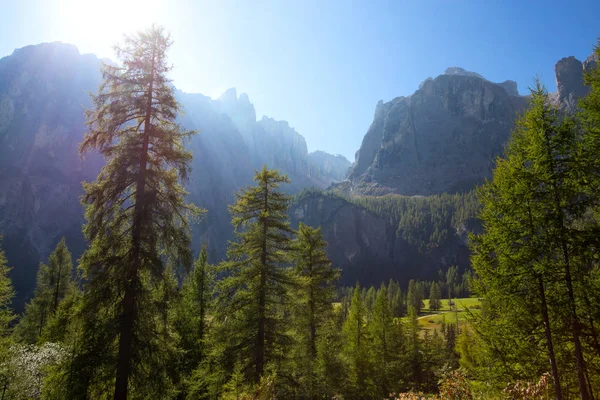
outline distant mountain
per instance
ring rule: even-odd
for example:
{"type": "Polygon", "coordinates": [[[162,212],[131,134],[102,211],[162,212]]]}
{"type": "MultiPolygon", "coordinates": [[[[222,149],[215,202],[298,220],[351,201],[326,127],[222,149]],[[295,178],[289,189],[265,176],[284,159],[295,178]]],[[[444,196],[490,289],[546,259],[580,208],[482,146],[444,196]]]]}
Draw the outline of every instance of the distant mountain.
{"type": "MultiPolygon", "coordinates": [[[[192,174],[188,186],[190,200],[209,211],[202,222],[193,227],[193,250],[197,253],[202,242],[207,242],[211,263],[224,258],[227,241],[233,238],[227,205],[233,203],[235,192],[252,182],[253,172],[264,164],[288,174],[293,183],[282,189],[292,194],[300,192],[289,209],[293,227],[302,222],[322,227],[334,265],[343,270],[343,284],[375,284],[388,279],[432,278],[451,265],[468,266],[467,233],[480,227],[474,218],[478,207],[471,190],[490,175],[496,155],[501,155],[518,112],[527,107],[527,97],[519,95],[515,82],[492,83],[478,74],[452,66],[443,75],[425,80],[413,95],[377,103],[373,121],[352,164],[342,156],[319,152],[308,153],[305,139],[286,122],[263,117],[259,121],[249,97],[230,88],[219,99],[176,91],[176,97],[184,109],[179,121],[185,128],[200,131],[187,145],[193,153],[192,174]]],[[[0,229],[18,296],[16,307],[20,308],[32,292],[38,263],[45,260],[62,235],[77,258],[87,245],[80,231],[84,220],[79,198],[82,193],[81,181],[94,180],[103,161],[93,154],[81,160],[76,149],[85,131],[83,110],[91,105],[88,92],[95,92],[100,82],[100,61],[94,55],[81,55],[75,46],[59,43],[48,43],[23,48],[0,60],[0,229]]],[[[582,63],[571,57],[559,61],[555,67],[558,91],[551,97],[566,113],[575,110],[577,99],[587,92],[582,75],[598,61],[591,58],[582,63]]]]}
{"type": "MultiPolygon", "coordinates": [[[[515,81],[495,83],[489,81],[479,74],[456,67],[451,67],[435,79],[429,78],[422,83],[417,91],[409,96],[396,98],[386,103],[381,101],[377,104],[373,121],[362,142],[349,176],[350,184],[346,183],[342,185],[348,192],[370,195],[380,195],[392,193],[412,196],[462,192],[470,190],[490,177],[495,158],[501,154],[512,130],[516,116],[527,106],[527,96],[519,95],[515,81]]],[[[579,98],[588,92],[583,80],[584,71],[595,64],[591,56],[584,64],[572,57],[559,60],[555,67],[558,91],[551,96],[563,110],[573,111],[579,98]]]]}
{"type": "MultiPolygon", "coordinates": [[[[75,46],[61,43],[45,43],[16,50],[12,55],[0,59],[0,232],[9,262],[14,268],[12,274],[20,301],[29,296],[33,288],[38,263],[44,260],[62,236],[66,236],[68,245],[78,257],[86,246],[81,231],[84,218],[79,199],[82,193],[81,182],[95,179],[103,160],[93,155],[81,161],[77,149],[85,131],[84,109],[91,106],[88,92],[95,92],[100,82],[101,60],[92,55],[81,55],[75,46]]],[[[227,240],[233,237],[227,205],[232,203],[236,191],[252,182],[253,172],[264,164],[288,174],[293,182],[288,189],[292,193],[307,187],[325,188],[340,178],[340,174],[327,157],[309,158],[305,139],[284,121],[278,121],[265,117],[257,122],[254,109],[245,93],[238,97],[235,89],[230,89],[218,99],[177,91],[176,96],[184,112],[179,121],[185,128],[200,131],[188,144],[194,155],[189,185],[190,200],[210,211],[203,222],[194,228],[194,248],[199,250],[200,242],[207,242],[212,261],[224,257],[227,240]]]]}

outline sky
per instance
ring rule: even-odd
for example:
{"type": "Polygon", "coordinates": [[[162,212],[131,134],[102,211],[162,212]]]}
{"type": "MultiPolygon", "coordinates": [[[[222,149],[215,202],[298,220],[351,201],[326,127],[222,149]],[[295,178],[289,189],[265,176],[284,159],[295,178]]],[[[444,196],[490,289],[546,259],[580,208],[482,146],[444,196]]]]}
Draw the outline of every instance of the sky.
{"type": "Polygon", "coordinates": [[[425,78],[439,76],[448,66],[457,66],[479,73],[491,81],[516,80],[520,93],[525,93],[537,74],[550,91],[555,91],[554,65],[560,58],[572,55],[583,61],[590,54],[600,35],[600,1],[420,0],[363,0],[280,0],[276,1],[248,0],[243,1],[161,0],[0,0],[0,57],[11,54],[15,48],[46,42],[60,41],[77,45],[81,53],[94,53],[100,57],[115,59],[112,47],[122,36],[156,23],[166,27],[175,42],[168,56],[174,67],[171,77],[178,88],[186,92],[205,94],[215,98],[231,87],[248,94],[260,120],[263,114],[287,122],[306,138],[309,151],[319,150],[342,154],[351,161],[371,123],[377,101],[412,94],[425,78]]]}

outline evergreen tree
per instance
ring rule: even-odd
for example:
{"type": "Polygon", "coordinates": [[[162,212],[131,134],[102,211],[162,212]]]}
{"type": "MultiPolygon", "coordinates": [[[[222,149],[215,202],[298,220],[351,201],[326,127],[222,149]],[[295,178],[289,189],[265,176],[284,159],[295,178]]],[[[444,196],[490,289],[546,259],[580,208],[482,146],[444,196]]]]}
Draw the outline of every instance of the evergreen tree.
{"type": "Polygon", "coordinates": [[[293,242],[291,248],[292,259],[295,264],[295,272],[299,280],[297,289],[298,297],[297,306],[293,314],[294,323],[297,333],[299,345],[297,349],[296,361],[301,365],[301,378],[300,386],[306,391],[306,395],[310,398],[314,397],[316,393],[317,378],[314,363],[317,357],[317,343],[321,328],[325,321],[332,318],[332,304],[335,293],[334,283],[339,278],[339,271],[332,268],[326,252],[327,243],[323,240],[320,228],[313,228],[300,222],[296,238],[293,242]]]}
{"type": "MultiPolygon", "coordinates": [[[[6,350],[3,345],[4,345],[10,331],[10,324],[14,319],[15,317],[11,308],[11,303],[14,296],[14,292],[10,278],[8,275],[10,270],[5,254],[0,246],[0,338],[2,346],[0,350],[2,353],[6,350]]],[[[0,245],[1,245],[2,236],[0,236],[0,245]]]]}
{"type": "MultiPolygon", "coordinates": [[[[62,300],[66,297],[72,295],[76,288],[73,278],[72,258],[64,238],[57,244],[55,249],[49,256],[48,264],[40,264],[37,275],[37,281],[34,296],[26,306],[25,312],[15,330],[15,334],[20,341],[31,344],[36,343],[42,334],[43,330],[56,313],[62,300]]],[[[53,326],[58,330],[65,330],[67,326],[53,326]]],[[[57,319],[54,324],[61,320],[57,319]]]]}
{"type": "Polygon", "coordinates": [[[156,355],[154,338],[156,310],[152,305],[152,284],[164,280],[165,255],[175,264],[189,267],[192,263],[187,217],[199,215],[200,210],[185,202],[185,191],[178,181],[187,179],[191,154],[184,149],[183,140],[193,133],[184,131],[174,122],[180,109],[174,97],[174,90],[166,76],[171,67],[167,64],[166,53],[172,42],[161,27],[153,26],[148,30],[126,38],[123,45],[115,47],[121,66],[105,65],[102,72],[103,77],[98,94],[92,96],[93,109],[85,111],[89,130],[80,146],[81,154],[96,150],[107,160],[94,183],[84,183],[85,194],[82,201],[86,208],[87,223],[84,232],[91,244],[80,260],[86,282],[83,313],[86,319],[86,343],[79,357],[82,365],[77,369],[83,392],[89,392],[89,385],[115,373],[108,365],[103,375],[96,372],[102,364],[114,362],[116,368],[115,399],[127,399],[128,387],[154,391],[159,382],[146,374],[152,367],[140,368],[141,364],[156,355]],[[116,357],[109,353],[114,341],[118,341],[116,357]]]}
{"type": "Polygon", "coordinates": [[[281,304],[287,303],[289,290],[294,284],[289,272],[284,266],[288,259],[292,230],[289,225],[287,213],[289,197],[277,190],[281,183],[289,183],[289,179],[275,170],[268,170],[265,165],[261,171],[257,171],[254,178],[256,185],[245,189],[236,195],[236,203],[230,207],[238,241],[230,243],[227,260],[219,267],[227,276],[217,283],[218,297],[218,319],[221,327],[224,331],[220,334],[226,342],[226,351],[232,355],[235,361],[240,363],[247,378],[258,384],[268,364],[282,358],[289,345],[289,339],[284,324],[281,304]]]}
{"type": "Polygon", "coordinates": [[[448,297],[449,303],[452,299],[453,295],[458,278],[458,267],[456,266],[452,266],[447,270],[446,277],[446,281],[448,293],[448,297]]]}
{"type": "Polygon", "coordinates": [[[429,300],[429,309],[433,311],[437,311],[441,309],[442,306],[441,301],[441,291],[439,286],[437,282],[433,282],[431,286],[429,300]]]}
{"type": "Polygon", "coordinates": [[[371,354],[371,363],[373,367],[373,374],[377,397],[386,397],[392,391],[398,390],[397,383],[401,376],[400,371],[401,367],[400,362],[400,357],[402,353],[402,333],[401,326],[395,323],[393,315],[389,303],[389,298],[386,286],[383,284],[377,293],[377,297],[372,312],[372,319],[369,325],[369,330],[372,343],[370,346],[371,354]]]}
{"type": "Polygon", "coordinates": [[[357,284],[354,291],[348,316],[343,325],[342,331],[344,339],[344,345],[343,352],[347,362],[348,378],[348,389],[351,398],[362,398],[367,397],[372,388],[370,380],[370,368],[368,356],[369,343],[367,341],[366,314],[366,309],[361,298],[361,292],[359,284],[357,284]]]}
{"type": "Polygon", "coordinates": [[[418,315],[424,306],[423,301],[422,290],[418,282],[414,280],[410,280],[409,282],[407,296],[407,302],[409,309],[412,307],[418,315]]]}
{"type": "MultiPolygon", "coordinates": [[[[581,316],[589,313],[584,307],[587,296],[597,297],[597,291],[591,283],[589,266],[594,256],[589,251],[596,246],[594,242],[597,221],[587,214],[596,201],[589,194],[588,164],[583,162],[587,151],[573,122],[568,118],[559,117],[556,109],[551,105],[545,90],[538,82],[532,93],[529,109],[518,122],[504,159],[499,159],[491,182],[486,183],[479,193],[483,206],[481,217],[486,230],[473,240],[474,252],[473,265],[479,279],[478,287],[494,311],[481,326],[493,330],[495,325],[510,323],[525,342],[544,343],[553,377],[556,398],[562,398],[561,377],[572,373],[573,360],[581,399],[590,399],[590,383],[582,333],[586,324],[581,316]],[[571,346],[555,347],[557,342],[571,341],[571,346]]],[[[489,339],[496,338],[495,333],[481,330],[489,339]]],[[[522,371],[525,360],[521,359],[517,367],[522,371]]],[[[542,375],[541,365],[533,374],[542,375]]],[[[531,365],[535,365],[535,355],[531,365]]]]}

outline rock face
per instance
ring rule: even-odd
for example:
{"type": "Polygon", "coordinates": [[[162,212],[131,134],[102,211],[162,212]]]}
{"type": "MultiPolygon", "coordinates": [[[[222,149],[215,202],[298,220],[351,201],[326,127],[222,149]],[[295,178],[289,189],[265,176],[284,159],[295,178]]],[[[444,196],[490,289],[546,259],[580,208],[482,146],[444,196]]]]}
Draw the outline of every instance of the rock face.
{"type": "Polygon", "coordinates": [[[83,244],[81,229],[83,221],[83,209],[78,200],[82,191],[80,181],[93,179],[97,174],[102,160],[93,155],[81,161],[76,150],[84,131],[84,107],[90,107],[90,100],[86,90],[95,90],[101,81],[98,71],[100,63],[96,57],[89,55],[80,55],[75,46],[59,43],[25,47],[15,51],[12,56],[0,59],[0,233],[4,236],[3,247],[13,268],[12,275],[16,289],[21,297],[29,295],[34,281],[38,262],[45,258],[64,234],[72,246],[81,248],[83,244]]]}
{"type": "Polygon", "coordinates": [[[328,254],[335,267],[343,269],[340,284],[352,286],[359,280],[362,286],[377,285],[392,278],[405,283],[410,279],[437,279],[438,270],[444,270],[452,265],[458,265],[461,269],[469,266],[469,250],[459,232],[454,233],[440,246],[427,253],[420,252],[415,246],[402,238],[397,231],[397,222],[393,218],[380,216],[334,195],[321,193],[313,193],[302,197],[290,207],[290,216],[294,228],[300,222],[314,226],[321,226],[324,237],[328,244],[328,254]]]}
{"type": "Polygon", "coordinates": [[[451,68],[443,75],[425,81],[412,96],[396,98],[389,102],[377,104],[373,123],[364,138],[349,178],[353,185],[353,189],[363,194],[377,195],[391,193],[407,195],[427,195],[446,192],[458,192],[470,189],[490,175],[493,160],[502,150],[510,134],[516,113],[526,106],[525,98],[514,96],[517,85],[513,82],[498,84],[487,81],[479,75],[456,68],[451,68]]]}
{"type": "Polygon", "coordinates": [[[325,178],[329,182],[325,182],[327,185],[344,180],[347,176],[351,164],[343,155],[334,155],[321,151],[316,151],[308,154],[309,172],[309,176],[315,179],[321,179],[325,178]]]}
{"type": "MultiPolygon", "coordinates": [[[[81,160],[78,154],[78,145],[85,131],[84,109],[91,106],[89,93],[97,90],[101,78],[100,71],[101,61],[92,55],[81,55],[75,46],[59,43],[46,43],[17,50],[11,55],[0,60],[0,235],[4,235],[3,246],[13,269],[11,273],[18,294],[16,305],[18,309],[33,290],[38,263],[45,260],[62,236],[66,236],[68,245],[76,258],[86,246],[81,231],[83,221],[83,209],[79,202],[82,191],[81,182],[94,180],[103,162],[96,154],[81,160]]],[[[195,250],[200,248],[200,242],[207,242],[211,259],[217,260],[224,256],[227,241],[233,237],[227,205],[234,201],[234,192],[252,182],[253,172],[264,164],[288,174],[294,183],[288,190],[293,192],[309,186],[325,187],[338,176],[328,175],[310,176],[306,140],[284,121],[275,121],[266,117],[257,123],[254,107],[245,93],[238,97],[234,88],[216,100],[199,94],[190,94],[176,91],[176,96],[185,111],[179,122],[186,128],[200,131],[188,144],[194,155],[191,178],[187,186],[192,202],[209,210],[205,220],[194,228],[193,242],[195,250]]]]}
{"type": "Polygon", "coordinates": [[[573,111],[576,107],[578,99],[586,95],[588,90],[584,83],[584,67],[582,62],[571,56],[560,60],[555,66],[555,71],[557,91],[557,101],[562,107],[569,111],[573,111]]]}

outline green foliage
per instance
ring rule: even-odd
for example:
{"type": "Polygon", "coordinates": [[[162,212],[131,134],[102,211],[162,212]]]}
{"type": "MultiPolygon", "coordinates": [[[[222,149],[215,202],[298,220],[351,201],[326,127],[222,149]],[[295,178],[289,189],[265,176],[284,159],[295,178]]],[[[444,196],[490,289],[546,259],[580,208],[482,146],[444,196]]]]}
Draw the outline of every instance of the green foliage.
{"type": "Polygon", "coordinates": [[[352,299],[348,316],[343,325],[342,332],[344,340],[343,352],[347,365],[348,375],[347,382],[348,386],[346,389],[352,397],[357,398],[366,397],[373,389],[373,383],[371,379],[371,365],[368,352],[369,343],[367,337],[368,333],[366,323],[366,309],[361,298],[360,291],[360,287],[357,283],[352,299]]]}
{"type": "Polygon", "coordinates": [[[291,228],[287,216],[289,197],[276,189],[283,183],[289,183],[289,178],[265,167],[254,176],[256,185],[245,189],[236,195],[237,201],[230,209],[233,216],[232,221],[236,229],[237,241],[230,243],[227,260],[219,268],[226,276],[217,283],[218,298],[215,320],[218,327],[215,333],[218,337],[227,338],[223,349],[228,360],[223,367],[230,368],[237,362],[241,365],[243,373],[250,382],[259,383],[268,363],[283,359],[291,342],[283,320],[282,304],[289,304],[289,291],[295,283],[289,271],[285,266],[289,258],[291,228]]]}
{"type": "Polygon", "coordinates": [[[333,269],[327,256],[326,249],[327,244],[323,239],[320,228],[314,228],[300,223],[295,239],[291,246],[291,256],[295,266],[296,285],[295,293],[296,293],[291,320],[295,332],[294,336],[297,342],[294,348],[294,360],[298,384],[300,388],[298,395],[313,398],[319,390],[319,378],[316,366],[318,353],[317,347],[322,328],[326,321],[332,317],[332,304],[335,294],[335,283],[339,277],[339,270],[333,269]]]}
{"type": "Polygon", "coordinates": [[[429,309],[433,311],[436,311],[440,309],[442,305],[441,302],[441,290],[439,285],[435,282],[434,281],[431,285],[430,293],[429,298],[429,309]]]}
{"type": "Polygon", "coordinates": [[[26,306],[25,312],[15,329],[15,336],[20,343],[35,344],[41,337],[46,336],[42,342],[61,339],[67,327],[69,310],[77,294],[77,288],[73,278],[72,258],[63,237],[49,257],[48,264],[40,264],[38,271],[34,296],[26,306]],[[51,332],[45,333],[44,329],[49,325],[51,332]],[[69,299],[68,303],[62,305],[63,299],[69,299]]]}
{"type": "Polygon", "coordinates": [[[472,260],[477,279],[476,285],[480,295],[486,298],[486,312],[481,312],[481,320],[476,323],[477,329],[496,356],[497,370],[505,370],[507,382],[515,378],[534,379],[548,370],[552,370],[556,398],[562,398],[561,388],[566,381],[578,380],[581,398],[588,398],[591,382],[587,376],[598,375],[597,331],[594,322],[599,310],[590,299],[598,297],[598,274],[592,266],[596,257],[598,220],[592,213],[598,208],[597,194],[592,195],[598,178],[587,162],[591,157],[588,132],[579,129],[571,118],[559,116],[557,110],[551,105],[546,91],[538,82],[532,93],[529,110],[519,120],[503,159],[498,159],[492,181],[486,183],[478,192],[483,207],[480,217],[484,221],[485,232],[472,238],[474,254],[472,260]]]}
{"type": "Polygon", "coordinates": [[[180,181],[188,178],[191,154],[184,149],[183,140],[193,134],[181,129],[175,122],[179,109],[170,83],[166,76],[170,68],[165,55],[172,42],[162,28],[154,26],[148,30],[126,38],[123,45],[115,47],[121,66],[105,65],[102,72],[103,78],[97,95],[92,95],[93,109],[85,111],[89,130],[80,146],[81,154],[97,150],[106,161],[95,182],[84,183],[85,194],[82,201],[86,208],[87,224],[83,230],[91,244],[80,260],[85,282],[82,316],[85,320],[82,344],[75,358],[77,366],[77,396],[86,397],[98,391],[104,392],[114,378],[115,398],[125,399],[130,387],[134,396],[143,397],[145,393],[157,396],[168,388],[163,379],[164,366],[161,352],[165,349],[156,319],[162,306],[153,300],[152,289],[165,279],[165,261],[168,257],[174,265],[189,267],[192,263],[188,218],[200,215],[200,210],[184,201],[186,193],[180,181]]]}

